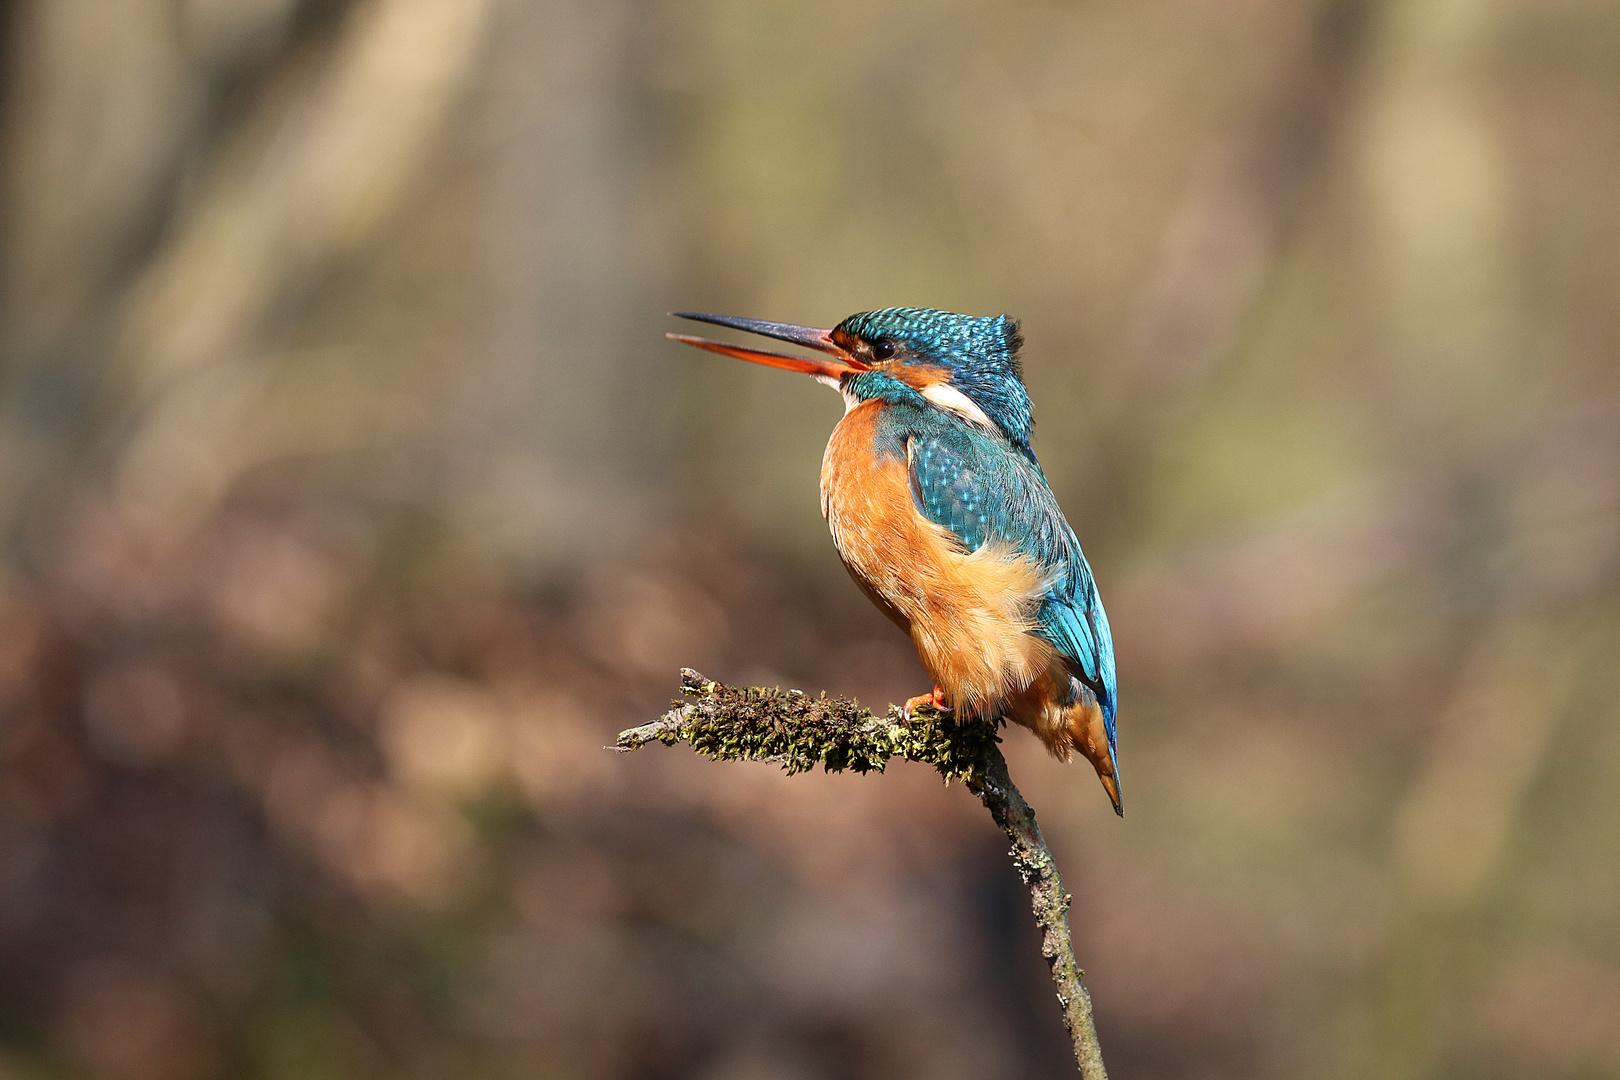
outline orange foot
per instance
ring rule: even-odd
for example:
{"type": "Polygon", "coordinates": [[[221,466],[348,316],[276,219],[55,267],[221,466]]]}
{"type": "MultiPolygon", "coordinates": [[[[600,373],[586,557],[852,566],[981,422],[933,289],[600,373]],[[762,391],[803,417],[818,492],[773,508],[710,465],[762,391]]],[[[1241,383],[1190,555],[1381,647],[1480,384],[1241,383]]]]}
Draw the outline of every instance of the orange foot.
{"type": "Polygon", "coordinates": [[[930,693],[913,697],[907,700],[902,707],[902,716],[909,721],[918,707],[928,706],[939,712],[948,712],[952,711],[946,703],[942,689],[936,685],[930,693]]]}

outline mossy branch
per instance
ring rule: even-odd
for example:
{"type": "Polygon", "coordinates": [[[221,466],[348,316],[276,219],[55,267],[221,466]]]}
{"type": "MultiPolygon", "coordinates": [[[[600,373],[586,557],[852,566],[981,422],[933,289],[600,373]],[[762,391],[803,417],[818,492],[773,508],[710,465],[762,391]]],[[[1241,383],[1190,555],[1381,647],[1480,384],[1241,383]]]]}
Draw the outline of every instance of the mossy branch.
{"type": "Polygon", "coordinates": [[[729,687],[684,668],[681,673],[684,700],[655,722],[621,732],[616,743],[620,751],[631,751],[655,741],[670,745],[683,742],[714,760],[752,760],[779,763],[792,775],[821,765],[826,771],[882,772],[890,759],[897,757],[933,766],[947,781],[960,780],[980,799],[1011,841],[1014,865],[1029,891],[1046,958],[1083,1080],[1107,1080],[1087,991],[1073,953],[1067,912],[1071,897],[1064,892],[1059,872],[1036,823],[1035,814],[1011,780],[993,724],[979,720],[960,721],[927,708],[916,711],[908,723],[893,705],[885,716],[877,716],[848,699],[809,696],[790,689],[729,687]]]}

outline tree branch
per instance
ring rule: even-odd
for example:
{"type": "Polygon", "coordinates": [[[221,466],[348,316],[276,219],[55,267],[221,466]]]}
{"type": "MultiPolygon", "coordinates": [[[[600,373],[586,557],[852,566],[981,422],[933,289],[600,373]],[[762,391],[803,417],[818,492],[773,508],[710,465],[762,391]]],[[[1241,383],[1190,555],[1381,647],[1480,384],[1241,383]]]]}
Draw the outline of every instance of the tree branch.
{"type": "Polygon", "coordinates": [[[907,723],[893,705],[882,718],[844,698],[811,697],[795,690],[732,687],[711,681],[691,669],[681,670],[683,700],[657,721],[620,733],[616,748],[625,753],[655,741],[670,745],[683,742],[714,760],[753,760],[780,763],[790,775],[822,765],[826,771],[881,772],[893,756],[931,765],[948,781],[959,779],[977,795],[1009,838],[1014,866],[1030,891],[1033,911],[1042,935],[1042,955],[1046,958],[1083,1080],[1107,1080],[1089,1000],[1073,951],[1067,914],[1071,898],[1064,891],[1057,867],[1036,823],[1035,814],[1011,780],[993,724],[980,720],[959,720],[924,707],[907,723]]]}

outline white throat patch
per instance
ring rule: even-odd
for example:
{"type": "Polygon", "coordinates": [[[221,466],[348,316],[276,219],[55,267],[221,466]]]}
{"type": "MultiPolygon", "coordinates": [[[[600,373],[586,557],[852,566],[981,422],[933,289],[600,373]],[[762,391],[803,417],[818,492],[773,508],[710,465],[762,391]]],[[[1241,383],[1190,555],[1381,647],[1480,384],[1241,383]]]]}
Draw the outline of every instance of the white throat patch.
{"type": "Polygon", "coordinates": [[[840,393],[845,403],[845,416],[861,401],[842,385],[841,380],[832,376],[818,375],[813,375],[812,378],[832,388],[840,393]]]}

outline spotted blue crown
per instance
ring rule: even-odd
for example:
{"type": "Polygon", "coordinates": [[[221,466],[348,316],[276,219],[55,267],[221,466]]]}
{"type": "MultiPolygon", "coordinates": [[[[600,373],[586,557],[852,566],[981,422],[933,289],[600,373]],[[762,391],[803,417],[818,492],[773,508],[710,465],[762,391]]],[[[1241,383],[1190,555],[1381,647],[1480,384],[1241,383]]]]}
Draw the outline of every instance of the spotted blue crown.
{"type": "Polygon", "coordinates": [[[923,308],[887,308],[850,316],[836,328],[872,342],[888,339],[907,354],[909,363],[932,363],[945,371],[950,383],[969,397],[1019,449],[1028,454],[1033,427],[1033,407],[1022,378],[1022,368],[1018,353],[1023,341],[1017,321],[1005,315],[977,317],[923,308]]]}

